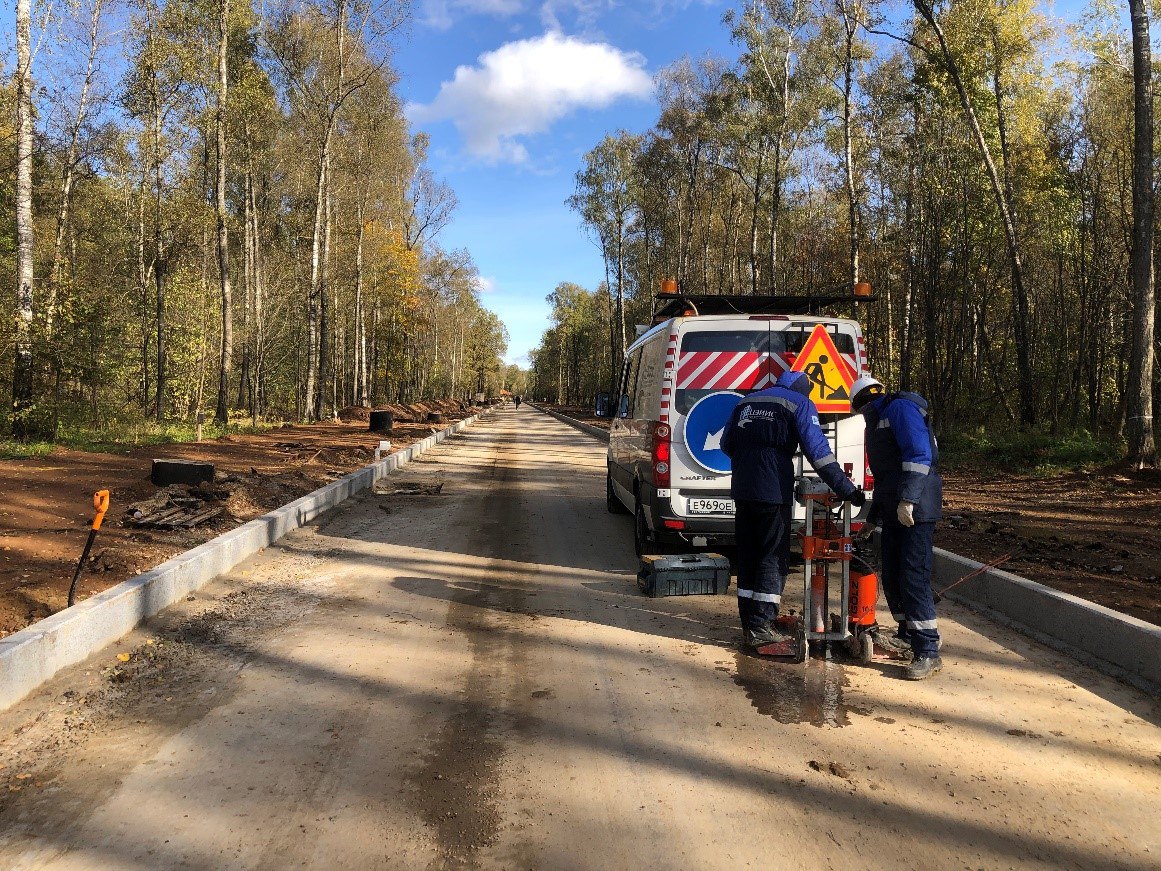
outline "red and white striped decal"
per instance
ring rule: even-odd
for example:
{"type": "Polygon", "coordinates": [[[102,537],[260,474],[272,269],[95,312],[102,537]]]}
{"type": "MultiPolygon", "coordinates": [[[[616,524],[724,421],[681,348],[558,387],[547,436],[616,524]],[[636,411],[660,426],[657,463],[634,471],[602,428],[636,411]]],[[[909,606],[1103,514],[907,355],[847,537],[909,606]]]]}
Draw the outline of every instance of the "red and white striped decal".
{"type": "Polygon", "coordinates": [[[779,356],[755,352],[723,352],[701,351],[682,353],[677,376],[677,389],[718,390],[747,390],[760,389],[774,383],[782,372],[789,368],[789,364],[779,356]]]}
{"type": "Polygon", "coordinates": [[[869,369],[869,358],[867,353],[865,340],[863,336],[859,335],[857,339],[858,351],[858,365],[852,367],[856,373],[860,374],[869,369]]]}
{"type": "Polygon", "coordinates": [[[667,344],[666,351],[660,409],[660,422],[669,424],[670,416],[670,411],[674,397],[673,392],[674,377],[676,369],[678,338],[677,333],[671,333],[667,344]]]}

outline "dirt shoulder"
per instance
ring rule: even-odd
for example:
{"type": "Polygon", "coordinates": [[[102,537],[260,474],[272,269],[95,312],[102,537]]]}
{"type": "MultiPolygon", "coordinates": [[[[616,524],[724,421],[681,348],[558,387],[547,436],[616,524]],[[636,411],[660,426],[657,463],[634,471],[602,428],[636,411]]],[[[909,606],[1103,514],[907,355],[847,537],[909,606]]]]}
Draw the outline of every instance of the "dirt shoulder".
{"type": "Polygon", "coordinates": [[[1130,473],[1105,469],[1045,476],[974,473],[960,470],[945,473],[945,519],[936,534],[937,546],[988,563],[1010,554],[1003,568],[1024,577],[1161,626],[1161,472],[1130,473]]]}
{"type": "MultiPolygon", "coordinates": [[[[129,447],[122,453],[93,453],[59,448],[46,456],[0,462],[0,484],[6,497],[0,505],[0,638],[64,608],[69,584],[84,545],[92,518],[92,493],[100,488],[111,490],[111,507],[78,586],[78,601],[89,597],[370,463],[381,436],[368,431],[366,409],[351,409],[342,415],[352,422],[309,425],[286,425],[259,434],[231,435],[201,442],[129,447]],[[219,480],[199,494],[224,509],[216,518],[190,529],[137,528],[128,522],[129,505],[165,496],[148,480],[153,458],[207,461],[215,463],[219,480]]],[[[391,438],[393,453],[472,413],[456,402],[430,402],[408,407],[392,406],[397,418],[391,438]],[[428,410],[443,414],[442,423],[427,423],[428,410]]]]}
{"type": "MultiPolygon", "coordinates": [[[[988,564],[1008,556],[1002,567],[1020,576],[1161,626],[1161,472],[1129,473],[1115,468],[1044,476],[962,470],[945,471],[944,519],[936,533],[937,546],[988,564]]],[[[552,406],[556,411],[606,429],[610,421],[594,416],[591,409],[568,406],[552,406]]]]}

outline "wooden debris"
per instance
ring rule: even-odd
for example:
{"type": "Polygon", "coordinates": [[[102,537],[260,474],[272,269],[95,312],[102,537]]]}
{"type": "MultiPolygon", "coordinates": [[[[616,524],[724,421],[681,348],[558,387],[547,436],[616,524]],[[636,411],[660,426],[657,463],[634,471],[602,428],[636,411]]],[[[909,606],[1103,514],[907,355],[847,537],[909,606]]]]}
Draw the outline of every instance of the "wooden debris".
{"type": "Polygon", "coordinates": [[[175,529],[185,529],[192,528],[217,517],[227,509],[222,505],[206,507],[206,503],[199,501],[199,506],[173,505],[161,509],[151,514],[144,514],[129,517],[128,522],[131,526],[175,529]]]}
{"type": "Polygon", "coordinates": [[[443,482],[436,484],[401,484],[397,489],[387,492],[386,495],[403,496],[433,496],[441,494],[443,482]]]}

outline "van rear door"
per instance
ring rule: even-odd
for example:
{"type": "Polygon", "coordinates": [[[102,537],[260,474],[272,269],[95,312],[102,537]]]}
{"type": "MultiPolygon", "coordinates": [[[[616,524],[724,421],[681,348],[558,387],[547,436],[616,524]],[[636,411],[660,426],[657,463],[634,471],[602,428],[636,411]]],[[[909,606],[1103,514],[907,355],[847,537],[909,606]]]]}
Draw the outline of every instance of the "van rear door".
{"type": "Polygon", "coordinates": [[[733,504],[729,501],[730,479],[728,459],[720,451],[720,440],[731,406],[728,393],[738,397],[773,384],[778,375],[771,349],[770,321],[740,317],[686,321],[681,330],[671,420],[674,435],[671,466],[672,504],[675,513],[689,517],[702,515],[725,516],[733,513],[733,504]],[[713,398],[726,393],[727,397],[713,398]]]}
{"type": "MultiPolygon", "coordinates": [[[[720,424],[689,426],[691,412],[704,399],[726,391],[740,396],[772,386],[783,373],[793,367],[816,323],[824,323],[847,369],[857,375],[863,370],[857,328],[853,322],[802,320],[779,316],[751,316],[716,320],[698,319],[685,322],[681,331],[671,421],[674,435],[671,467],[672,505],[676,514],[691,517],[732,513],[729,465],[724,456],[711,450],[716,442],[720,444],[720,424]]],[[[842,465],[850,465],[856,483],[861,483],[863,470],[862,419],[852,414],[820,414],[820,422],[842,465]]]]}

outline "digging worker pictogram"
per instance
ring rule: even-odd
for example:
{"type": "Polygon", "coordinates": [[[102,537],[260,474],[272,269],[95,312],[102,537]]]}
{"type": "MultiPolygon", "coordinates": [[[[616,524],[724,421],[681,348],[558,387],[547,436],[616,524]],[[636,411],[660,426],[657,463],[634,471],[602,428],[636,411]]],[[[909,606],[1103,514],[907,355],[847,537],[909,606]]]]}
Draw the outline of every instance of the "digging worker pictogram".
{"type": "Polygon", "coordinates": [[[835,387],[829,384],[826,378],[825,367],[829,360],[829,356],[823,355],[818,361],[810,363],[804,368],[803,372],[811,382],[817,385],[822,396],[827,399],[846,399],[846,393],[842,386],[835,387]]]}
{"type": "Polygon", "coordinates": [[[910,647],[913,659],[907,670],[907,678],[919,681],[942,669],[940,643],[931,579],[934,527],[941,517],[942,481],[937,470],[938,446],[928,421],[928,402],[912,392],[887,393],[881,383],[867,374],[852,386],[852,407],[865,417],[868,460],[876,482],[867,530],[882,525],[882,585],[889,606],[900,630],[891,645],[901,650],[910,647]]]}
{"type": "Polygon", "coordinates": [[[789,562],[792,505],[794,501],[794,457],[801,443],[803,454],[830,488],[857,506],[863,506],[866,497],[840,468],[831,446],[820,427],[817,408],[810,398],[811,380],[805,372],[790,371],[783,374],[774,387],[748,395],[735,408],[725,428],[721,446],[732,462],[731,495],[736,503],[735,532],[737,551],[738,605],[745,643],[752,647],[784,643],[790,639],[775,627],[789,562]]]}

